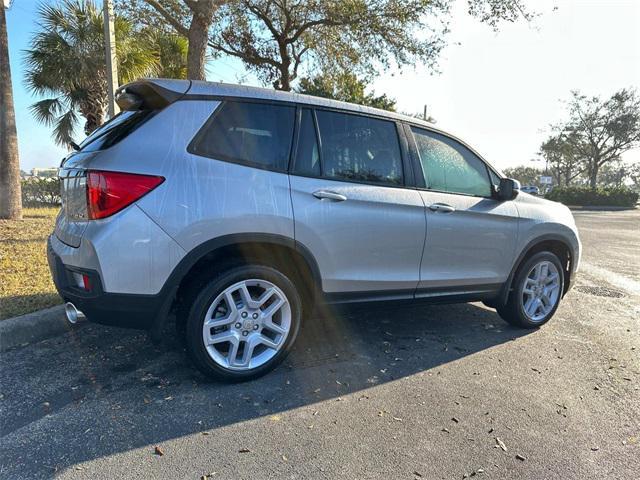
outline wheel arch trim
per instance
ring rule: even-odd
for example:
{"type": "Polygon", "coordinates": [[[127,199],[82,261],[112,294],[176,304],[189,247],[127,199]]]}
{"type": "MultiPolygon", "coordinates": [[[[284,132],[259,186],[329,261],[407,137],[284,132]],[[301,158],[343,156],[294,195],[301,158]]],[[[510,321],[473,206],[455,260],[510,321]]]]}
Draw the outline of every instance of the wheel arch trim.
{"type": "Polygon", "coordinates": [[[165,283],[160,293],[164,299],[161,307],[151,328],[152,334],[159,331],[163,328],[168,313],[173,303],[179,287],[191,269],[202,259],[213,252],[222,248],[238,245],[254,243],[290,248],[300,254],[306,263],[316,284],[320,285],[321,278],[319,268],[314,256],[305,245],[287,236],[275,234],[247,232],[220,236],[203,242],[188,252],[174,268],[165,283]]]}
{"type": "MultiPolygon", "coordinates": [[[[569,238],[560,234],[543,234],[529,241],[521,250],[512,267],[509,275],[501,290],[498,298],[498,302],[503,305],[507,304],[509,294],[511,290],[512,283],[518,269],[522,263],[527,257],[530,251],[539,244],[549,241],[557,241],[563,244],[568,249],[572,263],[572,268],[578,253],[569,238]]],[[[565,286],[563,294],[567,291],[565,286]]],[[[565,279],[565,283],[569,281],[569,279],[565,279]]]]}

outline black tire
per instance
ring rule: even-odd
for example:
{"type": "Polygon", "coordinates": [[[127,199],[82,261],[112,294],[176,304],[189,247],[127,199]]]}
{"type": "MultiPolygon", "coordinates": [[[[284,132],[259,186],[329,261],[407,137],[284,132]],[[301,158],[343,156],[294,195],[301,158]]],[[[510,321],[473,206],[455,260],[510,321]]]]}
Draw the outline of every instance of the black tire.
{"type": "Polygon", "coordinates": [[[249,264],[229,268],[208,282],[194,282],[193,290],[188,297],[188,316],[186,321],[185,336],[187,353],[194,364],[203,374],[211,378],[228,382],[240,382],[257,378],[271,371],[284,360],[292,348],[301,326],[302,304],[299,293],[289,278],[277,270],[266,266],[249,264]],[[285,294],[291,308],[291,325],[284,344],[274,357],[265,363],[253,369],[240,371],[226,368],[216,363],[208,353],[202,337],[203,325],[208,308],[218,295],[231,285],[246,279],[256,279],[265,280],[274,284],[285,294]]]}
{"type": "Polygon", "coordinates": [[[556,255],[548,251],[544,251],[535,254],[529,258],[520,266],[516,275],[513,281],[507,304],[496,309],[501,318],[510,324],[517,327],[531,329],[537,328],[548,322],[554,315],[560,303],[564,289],[564,270],[560,261],[556,255]],[[559,275],[559,297],[552,309],[543,319],[534,322],[525,313],[522,299],[524,284],[527,277],[532,268],[538,263],[545,260],[554,264],[558,271],[559,275]]]}

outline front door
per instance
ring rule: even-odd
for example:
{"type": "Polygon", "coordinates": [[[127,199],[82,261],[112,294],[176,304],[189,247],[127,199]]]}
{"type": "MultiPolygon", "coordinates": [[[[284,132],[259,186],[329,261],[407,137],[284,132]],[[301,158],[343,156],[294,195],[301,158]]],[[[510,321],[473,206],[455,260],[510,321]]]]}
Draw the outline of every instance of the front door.
{"type": "Polygon", "coordinates": [[[427,233],[422,263],[419,290],[440,289],[484,291],[495,289],[507,280],[514,260],[518,229],[518,213],[513,201],[499,201],[493,194],[497,177],[478,156],[465,146],[451,138],[428,130],[412,127],[411,129],[426,189],[420,192],[426,207],[427,233]]]}

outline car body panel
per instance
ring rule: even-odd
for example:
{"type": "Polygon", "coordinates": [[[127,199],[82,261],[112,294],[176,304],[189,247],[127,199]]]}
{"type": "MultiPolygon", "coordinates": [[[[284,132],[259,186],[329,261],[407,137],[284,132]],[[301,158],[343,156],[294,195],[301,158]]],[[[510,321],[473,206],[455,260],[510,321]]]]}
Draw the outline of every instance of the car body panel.
{"type": "Polygon", "coordinates": [[[314,254],[322,277],[322,289],[326,292],[377,290],[415,289],[419,280],[419,267],[424,243],[425,231],[424,205],[417,190],[361,184],[317,178],[291,176],[291,188],[295,217],[295,238],[314,254]],[[312,194],[318,191],[326,191],[346,196],[345,202],[317,198],[312,194]]]}
{"type": "Polygon", "coordinates": [[[514,202],[520,217],[517,255],[538,238],[542,238],[546,236],[553,236],[564,241],[570,247],[572,254],[572,272],[577,272],[579,267],[581,252],[581,245],[578,230],[573,216],[569,208],[562,204],[531,195],[519,193],[514,202]]]}
{"type": "Polygon", "coordinates": [[[427,218],[427,234],[421,268],[420,288],[492,284],[502,283],[508,278],[511,269],[518,239],[518,212],[512,201],[500,201],[493,199],[424,190],[420,192],[426,206],[427,218]],[[455,207],[455,211],[448,213],[430,210],[428,206],[439,203],[455,207]]]}
{"type": "Polygon", "coordinates": [[[60,241],[55,236],[50,245],[65,265],[92,270],[98,272],[105,292],[150,295],[158,293],[175,267],[186,252],[136,205],[131,205],[116,215],[103,219],[89,222],[78,248],[74,248],[60,241]]]}

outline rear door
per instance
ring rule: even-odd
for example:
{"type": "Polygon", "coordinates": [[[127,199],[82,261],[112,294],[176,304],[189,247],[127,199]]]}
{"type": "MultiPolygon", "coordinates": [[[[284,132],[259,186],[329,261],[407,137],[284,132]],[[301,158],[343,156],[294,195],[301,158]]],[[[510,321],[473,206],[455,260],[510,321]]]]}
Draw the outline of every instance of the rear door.
{"type": "Polygon", "coordinates": [[[471,286],[473,291],[493,290],[506,280],[511,268],[517,241],[518,213],[513,201],[500,201],[494,197],[495,183],[499,181],[498,176],[475,154],[468,148],[454,139],[426,129],[413,127],[407,128],[413,153],[416,157],[417,183],[424,186],[420,193],[426,206],[427,232],[421,269],[420,289],[425,289],[424,295],[430,295],[429,290],[471,286]]]}
{"type": "Polygon", "coordinates": [[[395,122],[367,116],[304,108],[300,110],[299,131],[295,160],[290,178],[296,241],[307,247],[314,255],[319,266],[324,292],[368,292],[396,290],[386,294],[411,295],[419,282],[419,267],[425,235],[424,205],[418,190],[405,188],[405,173],[398,128],[395,122]]]}

